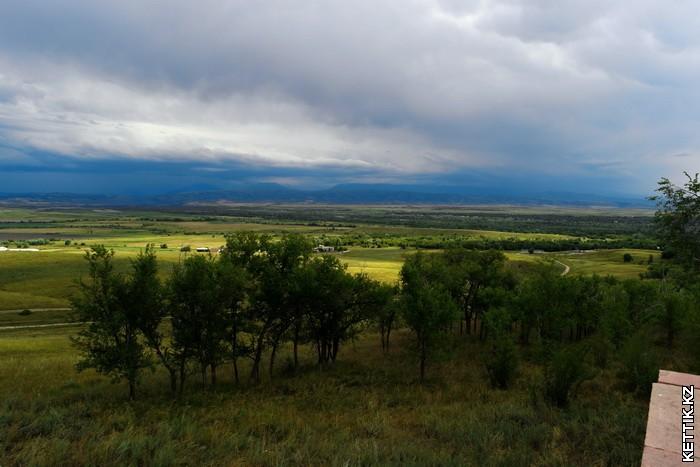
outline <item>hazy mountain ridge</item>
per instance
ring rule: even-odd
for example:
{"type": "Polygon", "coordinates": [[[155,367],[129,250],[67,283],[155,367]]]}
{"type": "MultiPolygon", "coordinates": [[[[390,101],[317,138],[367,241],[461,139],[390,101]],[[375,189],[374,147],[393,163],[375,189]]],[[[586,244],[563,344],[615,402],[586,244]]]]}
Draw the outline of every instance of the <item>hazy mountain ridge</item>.
{"type": "Polygon", "coordinates": [[[81,204],[97,206],[136,205],[155,205],[166,206],[225,201],[247,203],[263,202],[284,203],[370,204],[522,204],[530,205],[545,204],[580,206],[601,205],[623,207],[652,207],[651,202],[641,197],[621,196],[604,196],[592,194],[557,192],[523,193],[515,191],[509,192],[494,188],[470,188],[452,186],[438,187],[423,185],[344,184],[320,190],[297,189],[274,183],[239,185],[232,190],[177,191],[155,195],[123,195],[56,193],[0,193],[0,202],[7,204],[81,204]]]}

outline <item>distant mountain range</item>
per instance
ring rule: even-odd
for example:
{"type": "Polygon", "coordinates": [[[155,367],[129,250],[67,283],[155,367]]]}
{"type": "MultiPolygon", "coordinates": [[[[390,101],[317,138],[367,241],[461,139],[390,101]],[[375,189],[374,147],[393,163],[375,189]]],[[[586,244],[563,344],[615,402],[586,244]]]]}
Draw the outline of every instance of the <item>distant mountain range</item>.
{"type": "Polygon", "coordinates": [[[258,184],[241,184],[226,190],[218,190],[207,187],[193,187],[183,190],[154,195],[120,195],[53,193],[0,193],[0,202],[7,204],[59,204],[101,206],[177,206],[196,203],[232,202],[237,203],[308,203],[331,204],[507,204],[532,205],[595,206],[631,207],[652,207],[651,202],[641,197],[621,196],[605,196],[592,194],[557,192],[539,192],[525,193],[492,188],[470,188],[451,186],[371,184],[343,184],[320,190],[298,189],[272,183],[258,184]]]}

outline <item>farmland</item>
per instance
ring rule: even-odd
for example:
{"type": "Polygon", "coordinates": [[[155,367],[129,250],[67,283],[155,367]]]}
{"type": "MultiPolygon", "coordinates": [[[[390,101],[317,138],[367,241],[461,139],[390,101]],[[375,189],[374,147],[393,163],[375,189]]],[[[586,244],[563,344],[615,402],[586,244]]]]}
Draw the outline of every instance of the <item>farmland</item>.
{"type": "MultiPolygon", "coordinates": [[[[352,272],[365,272],[378,280],[395,282],[404,257],[416,249],[398,246],[420,240],[431,246],[449,242],[456,238],[479,241],[512,240],[526,242],[554,242],[577,240],[580,236],[547,232],[548,223],[539,226],[539,232],[523,232],[404,226],[401,219],[427,216],[422,210],[401,209],[403,216],[398,223],[383,224],[335,223],[338,213],[325,208],[319,208],[320,219],[310,217],[306,209],[278,208],[292,217],[304,217],[307,221],[271,220],[281,212],[268,207],[249,217],[242,216],[251,208],[245,207],[223,215],[199,213],[63,209],[0,209],[0,242],[11,246],[28,245],[41,241],[40,252],[3,252],[0,258],[0,310],[31,308],[67,307],[76,282],[85,269],[83,254],[91,245],[102,244],[116,252],[116,266],[124,271],[132,258],[148,244],[160,246],[157,253],[165,274],[185,255],[179,251],[184,246],[218,248],[225,243],[225,235],[233,232],[250,231],[278,236],[290,233],[299,233],[312,237],[321,243],[343,242],[350,251],[340,256],[352,272]]],[[[645,270],[649,254],[657,257],[657,252],[632,250],[637,261],[623,264],[622,256],[625,250],[614,250],[571,254],[557,253],[557,259],[570,266],[572,274],[610,274],[622,277],[636,277],[645,270]]],[[[348,207],[341,209],[345,218],[374,220],[387,209],[362,207],[354,210],[348,207]]],[[[516,212],[515,216],[550,216],[585,217],[594,211],[562,211],[554,209],[516,212]]],[[[508,254],[512,260],[525,263],[537,261],[548,255],[513,252],[508,254]]],[[[611,212],[604,211],[579,224],[595,224],[594,231],[603,230],[601,219],[609,219],[611,212]]],[[[644,219],[644,212],[621,211],[622,218],[644,219]]],[[[487,214],[496,215],[498,223],[507,211],[503,208],[492,208],[487,214]]],[[[457,216],[453,209],[445,211],[452,217],[457,216]]],[[[469,212],[466,219],[479,213],[469,212]]]]}

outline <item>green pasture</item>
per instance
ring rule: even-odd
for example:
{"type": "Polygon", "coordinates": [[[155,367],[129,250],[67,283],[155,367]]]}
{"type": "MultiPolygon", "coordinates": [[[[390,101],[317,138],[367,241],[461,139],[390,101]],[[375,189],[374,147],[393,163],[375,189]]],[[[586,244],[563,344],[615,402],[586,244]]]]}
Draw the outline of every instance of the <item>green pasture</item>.
{"type": "Polygon", "coordinates": [[[614,250],[604,250],[589,252],[560,253],[552,256],[571,267],[571,274],[587,274],[610,275],[620,278],[637,278],[648,269],[650,256],[656,261],[660,260],[660,255],[659,251],[649,250],[616,249],[614,250]],[[632,255],[633,261],[626,263],[623,259],[626,252],[632,255]]]}

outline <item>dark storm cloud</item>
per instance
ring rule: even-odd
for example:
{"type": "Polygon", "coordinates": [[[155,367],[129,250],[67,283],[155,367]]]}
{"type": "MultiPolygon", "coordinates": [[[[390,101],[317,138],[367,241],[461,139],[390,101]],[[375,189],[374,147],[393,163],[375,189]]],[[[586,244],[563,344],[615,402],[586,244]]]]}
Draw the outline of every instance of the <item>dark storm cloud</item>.
{"type": "Polygon", "coordinates": [[[215,180],[219,175],[297,180],[411,180],[424,174],[443,179],[451,172],[466,173],[511,171],[556,177],[586,187],[586,180],[616,179],[618,189],[645,193],[659,175],[671,175],[698,165],[698,92],[694,83],[700,69],[700,27],[693,2],[678,1],[673,8],[646,0],[630,2],[525,0],[479,1],[417,0],[374,0],[310,2],[172,1],[4,0],[0,8],[0,170],[16,170],[19,166],[78,172],[94,165],[108,170],[110,161],[128,161],[155,174],[160,167],[203,167],[201,178],[215,180]],[[232,164],[252,170],[250,174],[223,169],[216,164],[232,164]],[[679,152],[694,155],[686,158],[668,157],[679,152]]]}

